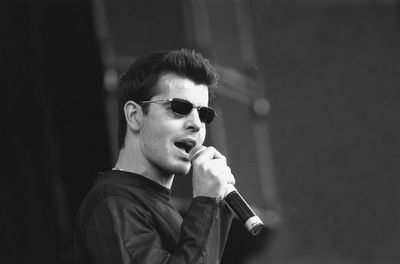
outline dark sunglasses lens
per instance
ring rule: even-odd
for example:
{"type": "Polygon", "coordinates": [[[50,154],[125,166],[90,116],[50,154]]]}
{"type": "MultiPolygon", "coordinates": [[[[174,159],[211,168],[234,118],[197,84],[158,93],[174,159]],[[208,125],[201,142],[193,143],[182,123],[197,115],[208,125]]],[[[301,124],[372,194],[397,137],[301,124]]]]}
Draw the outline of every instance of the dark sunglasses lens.
{"type": "MultiPolygon", "coordinates": [[[[180,115],[189,115],[193,108],[193,104],[188,101],[181,99],[173,99],[171,102],[171,107],[172,111],[180,115]]],[[[212,108],[208,107],[200,107],[199,110],[199,116],[201,121],[208,124],[211,123],[216,115],[215,111],[212,108]]]]}
{"type": "Polygon", "coordinates": [[[193,109],[193,105],[189,102],[184,100],[175,99],[171,101],[171,107],[172,111],[178,114],[183,115],[188,115],[191,111],[193,109]]]}
{"type": "Polygon", "coordinates": [[[208,107],[201,107],[199,111],[200,120],[203,122],[208,124],[211,123],[216,115],[214,110],[212,108],[208,107]]]}

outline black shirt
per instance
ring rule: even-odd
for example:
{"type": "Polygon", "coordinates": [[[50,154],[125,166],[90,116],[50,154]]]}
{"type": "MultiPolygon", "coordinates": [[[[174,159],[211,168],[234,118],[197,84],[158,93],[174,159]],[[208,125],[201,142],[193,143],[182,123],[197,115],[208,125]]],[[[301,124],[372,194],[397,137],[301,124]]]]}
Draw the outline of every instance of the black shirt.
{"type": "Polygon", "coordinates": [[[193,199],[189,210],[183,220],[179,213],[170,202],[170,190],[138,174],[122,171],[111,171],[104,173],[100,173],[99,178],[85,199],[78,213],[74,246],[77,263],[153,263],[219,263],[225,244],[233,215],[223,200],[206,197],[197,197],[193,199]]]}

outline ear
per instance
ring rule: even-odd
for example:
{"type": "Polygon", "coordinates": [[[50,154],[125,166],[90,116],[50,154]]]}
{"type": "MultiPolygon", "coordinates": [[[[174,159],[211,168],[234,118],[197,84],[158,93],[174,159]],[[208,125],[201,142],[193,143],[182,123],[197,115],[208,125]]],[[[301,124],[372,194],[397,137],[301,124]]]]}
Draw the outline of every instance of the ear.
{"type": "Polygon", "coordinates": [[[140,122],[143,114],[141,108],[136,102],[132,101],[127,101],[124,106],[125,119],[126,119],[127,124],[127,128],[131,129],[134,131],[139,131],[140,129],[140,122]]]}

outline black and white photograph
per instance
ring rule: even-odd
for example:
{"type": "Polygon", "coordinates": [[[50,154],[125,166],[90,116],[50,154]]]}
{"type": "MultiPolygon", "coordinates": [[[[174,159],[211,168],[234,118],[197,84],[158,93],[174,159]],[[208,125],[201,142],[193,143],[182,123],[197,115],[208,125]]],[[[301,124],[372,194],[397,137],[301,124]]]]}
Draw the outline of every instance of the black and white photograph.
{"type": "Polygon", "coordinates": [[[0,76],[2,95],[2,169],[0,226],[1,252],[0,263],[15,264],[361,264],[400,264],[400,55],[400,0],[0,0],[0,76]]]}

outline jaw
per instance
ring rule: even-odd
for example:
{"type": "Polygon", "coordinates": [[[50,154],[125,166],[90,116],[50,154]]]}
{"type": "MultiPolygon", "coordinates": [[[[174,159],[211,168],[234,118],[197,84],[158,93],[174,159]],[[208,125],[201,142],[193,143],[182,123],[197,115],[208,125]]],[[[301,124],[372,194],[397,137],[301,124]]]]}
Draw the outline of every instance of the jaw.
{"type": "Polygon", "coordinates": [[[188,152],[187,154],[185,150],[174,146],[168,153],[166,157],[161,157],[160,163],[154,164],[157,168],[158,172],[161,177],[168,178],[176,174],[182,175],[186,175],[190,171],[191,165],[188,152]]]}

